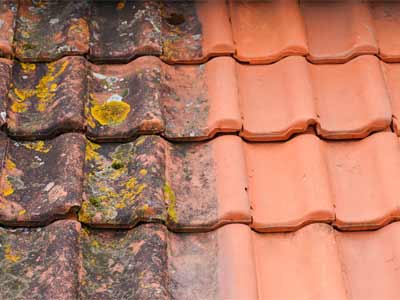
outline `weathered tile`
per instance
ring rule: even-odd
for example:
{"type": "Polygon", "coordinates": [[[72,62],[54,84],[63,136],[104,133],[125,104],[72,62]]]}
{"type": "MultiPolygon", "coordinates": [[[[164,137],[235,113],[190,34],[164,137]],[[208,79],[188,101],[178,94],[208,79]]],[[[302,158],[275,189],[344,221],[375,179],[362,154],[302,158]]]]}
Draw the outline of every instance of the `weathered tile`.
{"type": "Polygon", "coordinates": [[[299,7],[298,1],[293,0],[279,1],[263,1],[241,0],[230,1],[230,6],[233,34],[236,47],[235,57],[241,61],[248,62],[252,64],[258,64],[274,62],[286,56],[293,55],[304,55],[308,53],[306,34],[302,16],[299,7]]]}
{"type": "Polygon", "coordinates": [[[308,58],[315,63],[342,63],[356,56],[364,54],[378,54],[378,48],[373,29],[373,21],[367,1],[353,1],[349,0],[341,1],[309,1],[305,0],[300,3],[301,6],[307,33],[309,51],[308,58]]]}
{"type": "Polygon", "coordinates": [[[319,123],[317,127],[318,133],[325,138],[336,139],[363,138],[372,132],[387,129],[391,123],[392,115],[390,101],[383,75],[380,67],[379,60],[374,56],[369,56],[365,55],[356,58],[345,64],[315,65],[310,64],[312,81],[319,119],[319,123]]]}
{"type": "Polygon", "coordinates": [[[14,40],[15,54],[18,58],[24,61],[51,61],[66,55],[83,54],[88,52],[89,38],[89,30],[87,22],[88,14],[88,0],[67,2],[61,1],[44,1],[22,0],[19,5],[16,28],[14,40]]]}
{"type": "Polygon", "coordinates": [[[169,139],[192,140],[200,140],[209,138],[218,132],[238,132],[241,128],[241,121],[237,91],[237,87],[235,71],[235,63],[233,59],[228,57],[221,57],[212,60],[205,64],[193,66],[173,66],[163,65],[162,92],[161,101],[165,123],[165,131],[163,134],[169,139]]]}
{"type": "Polygon", "coordinates": [[[25,63],[15,63],[12,72],[12,86],[9,93],[7,116],[8,129],[10,134],[21,138],[30,139],[54,136],[58,133],[70,131],[82,130],[84,122],[83,115],[83,111],[84,101],[86,97],[86,68],[85,59],[81,57],[67,57],[51,63],[41,63],[37,64],[25,63]]]}
{"type": "Polygon", "coordinates": [[[82,222],[99,227],[132,227],[140,221],[164,221],[166,217],[166,206],[164,202],[165,168],[165,156],[164,141],[158,136],[142,136],[134,142],[122,144],[116,143],[96,144],[88,141],[86,147],[85,182],[82,208],[79,213],[79,217],[82,222]]]}
{"type": "Polygon", "coordinates": [[[82,229],[83,272],[80,290],[80,299],[97,299],[101,300],[122,299],[170,299],[170,295],[167,289],[168,276],[167,261],[167,231],[165,227],[159,224],[146,224],[129,231],[110,231],[91,229],[82,229]]]}
{"type": "Polygon", "coordinates": [[[0,299],[18,300],[16,299],[70,300],[77,299],[79,280],[78,276],[80,270],[79,239],[80,223],[70,220],[58,221],[44,228],[20,229],[5,229],[0,227],[0,299]]]}
{"type": "Polygon", "coordinates": [[[87,126],[87,133],[89,137],[95,140],[124,140],[131,139],[140,134],[157,133],[163,130],[164,126],[159,100],[160,96],[160,89],[161,67],[159,59],[152,57],[143,57],[125,65],[90,65],[90,70],[88,78],[88,88],[89,98],[87,102],[85,110],[87,126]]]}
{"type": "MultiPolygon", "coordinates": [[[[291,231],[313,222],[332,222],[335,218],[334,206],[331,187],[323,145],[319,138],[312,134],[302,134],[289,141],[280,143],[245,143],[245,150],[249,182],[249,196],[251,203],[253,221],[251,225],[255,230],[271,232],[278,231],[291,231]]],[[[331,180],[337,180],[334,176],[331,180]]]]}
{"type": "Polygon", "coordinates": [[[167,159],[167,168],[165,192],[165,200],[168,204],[168,227],[178,231],[203,230],[215,228],[223,224],[233,222],[241,222],[246,223],[250,222],[249,207],[246,191],[247,184],[246,180],[244,156],[240,138],[233,136],[222,136],[205,143],[169,144],[167,159]]]}
{"type": "Polygon", "coordinates": [[[181,1],[167,0],[162,3],[162,38],[163,50],[161,58],[165,61],[171,63],[176,63],[180,62],[184,63],[203,62],[213,56],[232,54],[234,49],[227,7],[225,1],[221,0],[189,1],[181,1]]]}
{"type": "Polygon", "coordinates": [[[255,262],[253,258],[253,250],[251,236],[251,231],[248,226],[239,224],[231,224],[210,232],[185,234],[168,233],[168,272],[169,278],[168,285],[172,299],[191,299],[195,300],[212,299],[240,299],[253,300],[257,299],[257,283],[255,271],[255,262]]]}
{"type": "Polygon", "coordinates": [[[400,178],[400,144],[397,136],[391,132],[380,132],[372,135],[360,141],[331,142],[326,145],[328,169],[334,198],[336,215],[335,224],[341,229],[350,230],[379,228],[400,217],[400,202],[398,197],[399,191],[398,178],[400,178]]]}
{"type": "Polygon", "coordinates": [[[12,47],[14,34],[15,23],[15,19],[17,10],[17,0],[3,0],[0,4],[0,56],[5,56],[7,57],[12,55],[13,51],[12,47]]]}
{"type": "Polygon", "coordinates": [[[96,1],[92,2],[90,28],[90,50],[89,59],[96,61],[128,61],[142,55],[160,55],[162,50],[161,41],[161,4],[157,1],[129,1],[96,1]]]}
{"type": "Polygon", "coordinates": [[[305,132],[310,124],[314,124],[317,120],[317,108],[315,99],[313,97],[313,85],[309,68],[309,64],[303,57],[293,56],[269,65],[253,65],[237,64],[237,71],[241,109],[243,118],[243,127],[241,134],[245,139],[253,141],[263,141],[286,140],[295,133],[301,132],[305,132]]]}
{"type": "Polygon", "coordinates": [[[79,208],[81,204],[85,139],[81,134],[67,133],[49,141],[21,142],[9,140],[4,166],[1,177],[0,214],[0,223],[14,226],[29,225],[44,225],[58,218],[65,217],[79,208]]]}
{"type": "Polygon", "coordinates": [[[6,122],[6,118],[7,114],[6,110],[6,106],[8,94],[10,87],[11,71],[13,63],[11,60],[5,59],[0,58],[0,126],[3,126],[6,122]]]}

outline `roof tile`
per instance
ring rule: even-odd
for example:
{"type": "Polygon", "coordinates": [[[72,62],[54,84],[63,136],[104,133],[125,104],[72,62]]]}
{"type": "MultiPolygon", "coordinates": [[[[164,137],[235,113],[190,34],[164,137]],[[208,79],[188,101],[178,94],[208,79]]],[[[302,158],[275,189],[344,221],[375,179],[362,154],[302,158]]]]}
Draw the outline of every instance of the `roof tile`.
{"type": "Polygon", "coordinates": [[[81,57],[67,57],[51,63],[29,64],[31,63],[15,63],[12,72],[12,87],[9,93],[7,115],[7,123],[9,132],[12,136],[16,136],[21,138],[30,139],[53,136],[61,132],[83,130],[84,121],[83,114],[83,101],[86,95],[86,86],[85,81],[86,75],[85,60],[81,57]]]}
{"type": "Polygon", "coordinates": [[[9,57],[13,52],[12,45],[13,41],[15,24],[15,20],[17,9],[17,0],[4,0],[0,5],[0,56],[4,56],[9,57]]]}
{"type": "Polygon", "coordinates": [[[236,0],[230,2],[230,9],[233,33],[236,49],[235,57],[242,61],[258,64],[269,63],[290,55],[304,55],[308,53],[308,50],[304,25],[297,1],[292,0],[288,1],[262,1],[236,0]]]}
{"type": "Polygon", "coordinates": [[[0,127],[4,125],[6,122],[6,115],[7,117],[6,109],[6,105],[8,94],[11,78],[11,71],[13,62],[11,60],[5,59],[0,58],[0,127]]]}
{"type": "Polygon", "coordinates": [[[8,225],[43,225],[61,217],[66,217],[69,213],[77,210],[81,204],[83,170],[84,150],[85,140],[80,134],[68,133],[48,141],[20,142],[9,140],[4,165],[1,176],[0,215],[0,223],[8,225]]]}
{"type": "Polygon", "coordinates": [[[161,38],[161,4],[157,1],[118,1],[112,2],[98,1],[94,1],[91,8],[90,29],[90,49],[89,58],[94,61],[128,61],[142,55],[161,55],[162,51],[161,38]]]}
{"type": "Polygon", "coordinates": [[[79,240],[80,223],[70,220],[64,221],[58,221],[44,228],[26,229],[19,229],[15,230],[0,228],[0,298],[5,299],[58,299],[62,300],[75,299],[79,288],[78,271],[80,269],[79,240]]]}
{"type": "Polygon", "coordinates": [[[31,0],[22,0],[19,5],[14,41],[15,54],[21,61],[51,61],[66,55],[82,54],[87,53],[88,49],[89,30],[87,21],[89,8],[87,0],[64,3],[55,1],[49,1],[39,2],[31,0]]]}

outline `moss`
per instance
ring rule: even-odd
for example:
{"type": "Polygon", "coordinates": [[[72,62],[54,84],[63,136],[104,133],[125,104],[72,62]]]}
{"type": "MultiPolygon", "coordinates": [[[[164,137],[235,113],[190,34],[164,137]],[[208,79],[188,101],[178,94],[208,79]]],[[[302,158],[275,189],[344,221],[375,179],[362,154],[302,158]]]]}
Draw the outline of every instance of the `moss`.
{"type": "Polygon", "coordinates": [[[95,120],[97,120],[99,124],[104,125],[117,125],[123,122],[127,117],[130,111],[130,106],[128,103],[121,101],[111,101],[100,105],[98,104],[94,104],[91,109],[91,113],[95,120]]]}
{"type": "Polygon", "coordinates": [[[94,197],[90,197],[89,200],[89,201],[92,205],[96,207],[100,207],[101,203],[101,200],[98,198],[94,197]]]}
{"type": "Polygon", "coordinates": [[[171,220],[175,223],[179,222],[178,221],[176,209],[176,201],[175,194],[169,184],[166,182],[163,189],[164,191],[164,198],[168,206],[168,215],[171,220]]]}
{"type": "Polygon", "coordinates": [[[116,170],[120,169],[124,167],[124,164],[120,161],[113,161],[112,165],[111,166],[112,168],[116,170]]]}

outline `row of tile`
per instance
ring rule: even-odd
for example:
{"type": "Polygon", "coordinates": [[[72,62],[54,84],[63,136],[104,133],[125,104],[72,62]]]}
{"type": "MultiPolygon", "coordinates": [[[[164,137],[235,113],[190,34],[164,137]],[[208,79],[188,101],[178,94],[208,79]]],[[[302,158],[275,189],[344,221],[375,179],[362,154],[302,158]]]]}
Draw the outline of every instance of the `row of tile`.
{"type": "Polygon", "coordinates": [[[312,224],[294,233],[264,234],[252,232],[246,225],[232,224],[207,233],[170,233],[162,224],[145,224],[128,231],[100,230],[81,228],[80,223],[72,220],[56,222],[44,228],[10,230],[0,228],[0,299],[57,299],[61,300],[84,299],[226,299],[248,300],[253,299],[340,299],[353,300],[400,299],[398,280],[400,249],[400,222],[393,223],[378,231],[362,232],[338,232],[325,224],[312,224]]]}
{"type": "Polygon", "coordinates": [[[290,55],[307,55],[310,60],[316,63],[327,62],[342,62],[362,54],[376,54],[386,61],[400,61],[400,44],[392,37],[400,34],[400,4],[396,2],[372,1],[299,1],[295,0],[279,1],[250,1],[230,0],[228,6],[224,0],[192,1],[58,1],[4,0],[0,6],[0,49],[4,55],[14,55],[24,61],[51,61],[66,55],[87,54],[92,61],[127,61],[142,55],[157,55],[167,62],[176,63],[181,62],[185,63],[202,62],[213,56],[233,55],[241,61],[253,63],[269,63],[290,55]]]}
{"type": "Polygon", "coordinates": [[[57,219],[67,218],[77,213],[80,221],[93,227],[112,228],[131,228],[142,222],[162,222],[174,231],[209,231],[228,223],[244,223],[261,232],[279,232],[292,231],[314,222],[330,223],[343,230],[359,230],[377,228],[400,218],[399,180],[400,176],[400,140],[393,132],[379,132],[359,141],[323,141],[311,133],[300,135],[286,142],[270,143],[245,143],[238,136],[227,135],[218,137],[209,142],[172,144],[157,136],[143,136],[132,142],[96,144],[85,139],[83,135],[69,132],[49,141],[19,142],[2,138],[0,146],[1,156],[4,162],[0,179],[0,223],[13,226],[28,226],[45,225],[57,219]]]}
{"type": "Polygon", "coordinates": [[[216,58],[202,65],[188,66],[173,66],[162,63],[158,58],[146,56],[124,65],[92,65],[81,57],[67,57],[52,63],[27,64],[3,59],[0,63],[0,107],[1,123],[6,125],[10,136],[26,139],[49,138],[61,132],[85,131],[88,137],[97,141],[128,141],[141,134],[161,134],[169,139],[182,140],[205,140],[220,132],[240,133],[246,140],[257,141],[285,140],[295,133],[306,131],[308,126],[316,124],[318,135],[330,139],[342,139],[361,138],[372,132],[389,128],[393,118],[394,128],[399,135],[398,124],[400,117],[400,64],[381,63],[375,56],[361,56],[345,64],[335,65],[311,65],[303,57],[289,57],[271,65],[256,66],[239,64],[229,57],[216,58]]]}

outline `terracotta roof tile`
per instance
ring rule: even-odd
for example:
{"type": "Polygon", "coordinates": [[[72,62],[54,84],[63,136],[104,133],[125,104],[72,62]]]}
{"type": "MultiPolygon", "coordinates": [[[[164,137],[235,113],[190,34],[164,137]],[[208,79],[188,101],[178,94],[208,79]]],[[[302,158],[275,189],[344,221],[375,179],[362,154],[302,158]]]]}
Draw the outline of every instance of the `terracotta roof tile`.
{"type": "Polygon", "coordinates": [[[14,40],[15,54],[18,58],[24,61],[52,61],[65,55],[82,54],[87,53],[88,49],[89,30],[87,22],[88,14],[88,1],[72,1],[67,3],[63,3],[56,1],[50,1],[38,2],[31,0],[24,0],[19,3],[14,40]]]}
{"type": "Polygon", "coordinates": [[[80,134],[68,133],[48,141],[20,142],[9,140],[7,144],[7,151],[1,177],[0,214],[0,223],[8,225],[43,225],[59,218],[64,218],[71,212],[77,211],[81,205],[84,151],[85,140],[80,134]]]}
{"type": "Polygon", "coordinates": [[[261,63],[261,64],[276,61],[286,56],[293,55],[307,55],[308,49],[303,19],[297,1],[293,0],[285,1],[252,1],[234,0],[229,1],[233,33],[236,49],[235,57],[239,60],[256,64],[261,63]],[[290,20],[290,25],[287,21],[290,20]]]}
{"type": "Polygon", "coordinates": [[[9,87],[11,79],[11,75],[12,61],[5,59],[1,59],[0,57],[0,126],[3,126],[6,122],[6,117],[7,115],[6,110],[6,106],[8,95],[9,87]]]}
{"type": "Polygon", "coordinates": [[[14,36],[15,20],[17,9],[17,1],[11,0],[4,0],[0,5],[0,56],[4,56],[9,57],[13,52],[12,45],[14,36]]]}
{"type": "Polygon", "coordinates": [[[12,69],[12,87],[9,93],[7,109],[7,124],[9,133],[13,136],[27,139],[31,139],[54,136],[59,133],[71,131],[82,130],[84,125],[83,110],[84,101],[86,94],[86,84],[85,79],[86,75],[85,60],[80,57],[67,57],[51,63],[29,64],[31,63],[19,63],[15,62],[12,69]]]}

